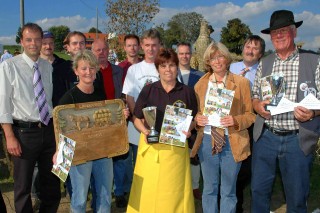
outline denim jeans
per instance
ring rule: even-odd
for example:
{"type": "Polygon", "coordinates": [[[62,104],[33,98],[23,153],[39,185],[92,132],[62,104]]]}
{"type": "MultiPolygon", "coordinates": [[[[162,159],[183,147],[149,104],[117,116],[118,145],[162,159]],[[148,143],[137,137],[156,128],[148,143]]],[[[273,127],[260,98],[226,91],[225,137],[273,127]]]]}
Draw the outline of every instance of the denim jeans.
{"type": "Polygon", "coordinates": [[[219,186],[221,198],[220,203],[220,212],[226,213],[235,212],[236,210],[237,197],[236,196],[236,185],[237,177],[239,170],[241,166],[241,163],[236,163],[233,157],[231,150],[229,141],[226,135],[226,144],[222,150],[219,154],[212,155],[211,135],[204,134],[203,141],[200,147],[199,152],[199,156],[203,178],[203,190],[202,201],[203,213],[218,213],[218,206],[219,186]]]}
{"type": "Polygon", "coordinates": [[[125,172],[126,172],[125,177],[125,181],[124,183],[125,187],[125,192],[130,192],[132,182],[133,178],[134,167],[135,165],[137,154],[138,146],[133,144],[129,144],[129,155],[127,160],[125,160],[125,172]]]}
{"type": "Polygon", "coordinates": [[[130,159],[130,151],[124,159],[113,159],[114,180],[114,192],[115,196],[123,196],[125,192],[130,192],[132,180],[132,175],[130,178],[130,174],[127,173],[128,168],[126,167],[131,163],[132,165],[132,156],[130,159]]]}
{"type": "Polygon", "coordinates": [[[86,213],[86,207],[87,197],[91,174],[94,179],[94,190],[96,194],[95,203],[95,212],[102,213],[110,213],[111,209],[111,202],[112,198],[111,195],[113,176],[113,168],[112,159],[104,158],[92,161],[82,164],[76,166],[72,166],[70,170],[70,177],[73,191],[71,201],[71,212],[78,213],[86,213]]]}
{"type": "Polygon", "coordinates": [[[313,153],[305,156],[299,146],[299,135],[294,134],[285,136],[279,136],[275,135],[268,130],[264,130],[258,141],[253,143],[252,168],[252,180],[251,184],[252,196],[252,213],[270,213],[270,201],[272,192],[272,188],[276,174],[277,161],[278,161],[285,193],[287,206],[287,212],[297,212],[302,213],[307,212],[307,198],[309,194],[309,183],[310,171],[313,158],[313,153]]]}

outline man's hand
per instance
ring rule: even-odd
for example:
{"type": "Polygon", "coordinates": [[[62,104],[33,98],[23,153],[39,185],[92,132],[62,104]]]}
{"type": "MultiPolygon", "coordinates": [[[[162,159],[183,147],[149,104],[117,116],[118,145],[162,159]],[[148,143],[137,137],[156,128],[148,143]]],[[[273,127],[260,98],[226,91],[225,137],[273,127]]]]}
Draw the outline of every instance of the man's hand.
{"type": "Polygon", "coordinates": [[[261,101],[258,99],[253,99],[252,102],[253,107],[256,113],[257,113],[261,116],[266,119],[270,119],[271,117],[271,116],[270,112],[266,111],[265,109],[265,105],[269,104],[269,101],[265,100],[267,101],[261,101]]]}
{"type": "Polygon", "coordinates": [[[2,127],[5,134],[6,141],[8,153],[12,155],[13,156],[21,156],[22,150],[19,142],[15,136],[12,128],[12,124],[8,123],[4,123],[3,125],[2,123],[2,127]]]}
{"type": "Polygon", "coordinates": [[[316,113],[312,110],[310,110],[306,108],[301,106],[298,106],[294,108],[294,115],[295,117],[298,121],[303,122],[307,121],[313,118],[314,118],[315,114],[316,113]]]}
{"type": "Polygon", "coordinates": [[[12,137],[6,137],[7,148],[8,152],[9,153],[13,156],[21,156],[21,152],[22,153],[20,144],[15,136],[10,136],[12,137]]]}

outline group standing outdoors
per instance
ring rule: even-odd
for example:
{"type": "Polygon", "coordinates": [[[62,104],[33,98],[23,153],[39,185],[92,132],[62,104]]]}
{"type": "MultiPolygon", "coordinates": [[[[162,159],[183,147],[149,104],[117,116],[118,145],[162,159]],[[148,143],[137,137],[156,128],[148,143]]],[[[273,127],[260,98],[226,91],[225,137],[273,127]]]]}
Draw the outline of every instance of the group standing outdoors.
{"type": "MultiPolygon", "coordinates": [[[[217,42],[210,43],[204,54],[205,73],[192,69],[190,65],[192,46],[185,42],[179,42],[175,51],[169,48],[163,48],[160,33],[154,29],[146,30],[139,39],[138,35],[129,34],[124,37],[124,50],[127,58],[117,66],[109,61],[109,46],[107,40],[95,39],[90,50],[85,50],[86,38],[83,33],[76,31],[70,32],[64,41],[64,45],[72,60],[65,61],[54,54],[54,34],[44,31],[36,24],[28,23],[22,28],[21,44],[24,49],[23,53],[13,57],[7,54],[1,58],[0,71],[0,121],[6,140],[6,146],[14,165],[14,193],[15,211],[19,213],[32,213],[31,189],[33,184],[40,203],[39,212],[57,212],[61,197],[59,179],[50,172],[56,158],[56,149],[51,110],[57,105],[123,98],[129,108],[122,111],[128,120],[129,153],[118,157],[98,159],[71,167],[67,186],[71,201],[71,212],[85,212],[89,188],[92,193],[92,207],[94,212],[111,213],[112,188],[117,208],[127,208],[127,212],[154,213],[158,212],[183,213],[195,212],[194,198],[201,200],[204,213],[219,212],[228,213],[243,212],[243,190],[251,181],[251,213],[268,213],[277,166],[280,168],[288,212],[307,212],[307,200],[310,188],[310,174],[316,144],[319,138],[320,126],[320,110],[311,110],[301,106],[295,107],[293,111],[275,115],[266,109],[270,100],[264,100],[261,93],[261,79],[267,76],[278,75],[283,76],[285,88],[284,97],[293,102],[299,102],[311,93],[318,98],[320,89],[320,55],[298,48],[294,41],[302,21],[295,22],[292,11],[278,10],[271,15],[269,27],[260,32],[269,35],[275,52],[263,58],[266,43],[259,35],[252,35],[244,40],[242,52],[243,61],[233,63],[230,52],[224,44],[217,42]],[[184,132],[188,142],[185,148],[157,143],[148,143],[150,128],[146,123],[142,108],[156,106],[155,129],[160,133],[166,105],[172,105],[192,110],[193,120],[188,131],[184,132]],[[215,127],[205,114],[206,101],[211,93],[219,90],[235,92],[229,112],[218,120],[220,127],[215,127]],[[203,178],[203,190],[200,189],[200,170],[203,178]],[[144,54],[144,59],[139,58],[140,46],[144,54]],[[33,180],[34,172],[38,177],[33,180]]],[[[2,204],[0,211],[6,211],[2,204]]]]}

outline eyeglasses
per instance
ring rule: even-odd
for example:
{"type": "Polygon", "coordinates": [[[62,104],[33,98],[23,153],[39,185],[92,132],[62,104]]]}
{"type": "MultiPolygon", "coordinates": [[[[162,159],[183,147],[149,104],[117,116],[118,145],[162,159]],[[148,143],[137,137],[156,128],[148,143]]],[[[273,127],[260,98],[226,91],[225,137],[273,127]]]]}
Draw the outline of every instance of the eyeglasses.
{"type": "Polygon", "coordinates": [[[224,60],[226,58],[222,55],[218,55],[218,56],[210,58],[210,62],[213,62],[217,60],[220,61],[224,60]]]}
{"type": "Polygon", "coordinates": [[[290,27],[284,27],[286,28],[282,28],[275,30],[270,31],[270,35],[273,36],[275,36],[279,34],[281,35],[285,35],[289,33],[290,29],[290,27]]]}

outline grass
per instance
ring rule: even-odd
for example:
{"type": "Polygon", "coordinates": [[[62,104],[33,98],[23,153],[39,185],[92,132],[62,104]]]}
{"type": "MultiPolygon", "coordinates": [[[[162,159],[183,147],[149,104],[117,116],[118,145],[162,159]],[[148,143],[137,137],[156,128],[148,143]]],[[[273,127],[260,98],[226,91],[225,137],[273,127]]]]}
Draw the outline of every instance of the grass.
{"type": "MultiPolygon", "coordinates": [[[[21,50],[21,46],[19,45],[5,45],[4,44],[3,49],[5,49],[9,50],[11,54],[13,54],[17,48],[20,52],[21,50]]],[[[66,60],[70,60],[70,56],[67,54],[63,52],[55,52],[55,54],[62,58],[66,60]]]]}

